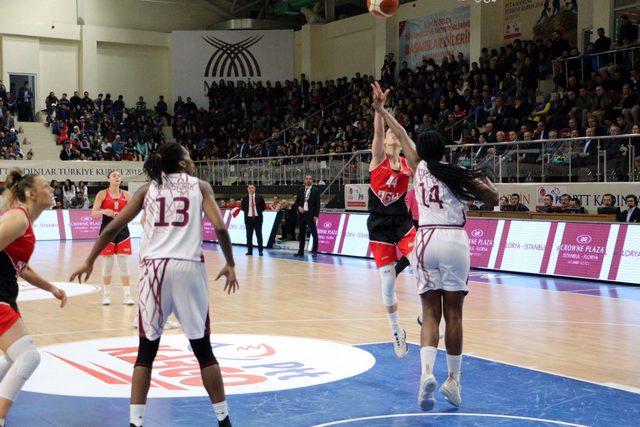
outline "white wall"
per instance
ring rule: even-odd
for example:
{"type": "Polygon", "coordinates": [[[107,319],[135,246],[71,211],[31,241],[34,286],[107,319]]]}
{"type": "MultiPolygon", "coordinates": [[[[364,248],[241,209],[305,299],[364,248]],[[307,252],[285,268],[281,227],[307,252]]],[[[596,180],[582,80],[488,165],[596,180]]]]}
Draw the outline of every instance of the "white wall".
{"type": "Polygon", "coordinates": [[[165,99],[170,100],[169,87],[169,48],[124,45],[112,43],[98,43],[97,54],[97,84],[98,90],[104,93],[110,93],[114,99],[119,95],[123,95],[127,106],[134,106],[140,95],[144,96],[146,102],[149,107],[154,106],[159,95],[165,95],[165,99]]]}
{"type": "Polygon", "coordinates": [[[43,104],[46,97],[50,91],[54,91],[59,98],[65,91],[71,98],[73,91],[79,90],[79,43],[72,41],[64,41],[47,39],[40,42],[40,47],[39,58],[40,64],[38,102],[43,104]]]}
{"type": "Polygon", "coordinates": [[[169,32],[177,30],[195,30],[208,28],[213,24],[223,19],[206,1],[198,0],[143,1],[138,0],[80,0],[80,18],[84,24],[89,25],[163,32],[169,32]]]}

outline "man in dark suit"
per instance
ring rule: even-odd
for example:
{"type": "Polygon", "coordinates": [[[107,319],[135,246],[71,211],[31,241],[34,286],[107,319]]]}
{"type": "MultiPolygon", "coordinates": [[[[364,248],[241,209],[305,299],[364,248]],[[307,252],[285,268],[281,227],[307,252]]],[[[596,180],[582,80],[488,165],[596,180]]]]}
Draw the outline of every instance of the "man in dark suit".
{"type": "Polygon", "coordinates": [[[265,202],[263,197],[255,194],[255,185],[250,183],[247,188],[248,194],[242,198],[241,204],[241,208],[244,213],[244,218],[246,233],[248,251],[245,255],[252,255],[253,247],[253,238],[254,230],[257,237],[259,256],[263,256],[263,238],[262,234],[263,212],[265,209],[265,202]]]}
{"type": "Polygon", "coordinates": [[[627,195],[626,200],[628,209],[621,213],[621,222],[636,223],[640,223],[640,210],[637,205],[637,196],[633,195],[627,195]]]}
{"type": "Polygon", "coordinates": [[[299,250],[296,256],[303,256],[306,237],[307,226],[309,228],[313,241],[312,256],[316,257],[318,248],[318,237],[316,223],[320,213],[320,192],[318,188],[313,185],[313,179],[311,175],[306,175],[304,183],[305,185],[299,189],[296,199],[296,205],[298,210],[299,216],[298,222],[300,226],[299,235],[299,250]]]}

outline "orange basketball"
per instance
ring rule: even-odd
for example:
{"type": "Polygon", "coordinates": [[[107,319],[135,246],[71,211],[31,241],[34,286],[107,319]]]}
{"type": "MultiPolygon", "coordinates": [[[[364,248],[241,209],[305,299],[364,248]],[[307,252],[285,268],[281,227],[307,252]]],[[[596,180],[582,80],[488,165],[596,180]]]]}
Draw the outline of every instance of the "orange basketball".
{"type": "Polygon", "coordinates": [[[380,18],[388,18],[392,16],[397,10],[399,6],[399,0],[367,0],[367,6],[370,13],[374,16],[380,18]]]}

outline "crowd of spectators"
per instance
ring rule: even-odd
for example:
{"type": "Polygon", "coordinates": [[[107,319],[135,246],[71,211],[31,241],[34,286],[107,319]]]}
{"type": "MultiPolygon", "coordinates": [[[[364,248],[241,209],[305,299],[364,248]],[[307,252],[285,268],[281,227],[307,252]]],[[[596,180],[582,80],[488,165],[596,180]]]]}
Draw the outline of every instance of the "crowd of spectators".
{"type": "MultiPolygon", "coordinates": [[[[96,99],[92,99],[87,91],[81,96],[75,91],[70,99],[65,92],[59,99],[54,92],[50,92],[45,101],[46,109],[46,125],[50,126],[58,144],[62,146],[59,160],[143,160],[149,152],[154,152],[165,140],[162,129],[164,119],[162,112],[148,109],[144,97],[140,97],[133,107],[128,108],[122,95],[114,100],[110,94],[99,94],[96,99]]],[[[158,106],[164,102],[161,95],[158,106]]]]}
{"type": "MultiPolygon", "coordinates": [[[[18,105],[15,100],[18,94],[15,88],[15,84],[12,84],[9,92],[4,84],[1,80],[0,83],[0,159],[7,160],[11,160],[32,159],[33,155],[31,149],[25,154],[20,146],[28,145],[29,143],[25,138],[22,142],[19,133],[19,129],[16,129],[15,115],[18,110],[18,105]]],[[[20,92],[23,99],[25,91],[27,94],[32,93],[27,82],[20,92]]]]}
{"type": "Polygon", "coordinates": [[[86,182],[79,181],[77,185],[68,179],[63,182],[52,180],[50,184],[53,189],[54,195],[55,205],[52,209],[86,209],[91,206],[91,202],[89,199],[89,189],[86,182]]]}
{"type": "MultiPolygon", "coordinates": [[[[387,54],[381,72],[382,83],[392,88],[391,107],[412,136],[430,129],[442,131],[460,146],[450,160],[467,165],[489,169],[497,157],[510,162],[519,161],[538,168],[543,163],[590,168],[597,162],[598,150],[607,152],[609,180],[627,179],[629,153],[636,151],[636,165],[640,171],[640,138],[607,140],[598,142],[586,140],[570,144],[559,141],[533,145],[523,154],[513,149],[513,145],[483,147],[477,144],[631,134],[640,135],[639,64],[623,60],[614,54],[596,55],[611,49],[612,42],[600,28],[597,41],[589,44],[582,55],[556,30],[550,40],[517,40],[498,49],[483,49],[477,61],[469,63],[461,53],[443,58],[438,64],[434,58],[426,58],[413,70],[404,61],[398,71],[392,54],[387,54]],[[553,73],[556,88],[552,93],[540,93],[539,82],[553,73]]],[[[52,92],[47,99],[48,122],[62,145],[60,159],[141,160],[163,143],[162,124],[172,125],[173,137],[188,149],[194,159],[203,160],[349,153],[369,147],[372,135],[372,112],[370,108],[370,84],[375,77],[357,73],[354,77],[314,82],[302,78],[283,82],[218,82],[212,84],[208,93],[209,108],[200,108],[189,98],[175,100],[172,116],[162,96],[151,110],[141,97],[134,107],[128,109],[121,95],[114,101],[109,94],[92,100],[89,94],[57,97],[52,92]]],[[[637,39],[637,28],[627,18],[616,46],[631,46],[637,39]]]]}

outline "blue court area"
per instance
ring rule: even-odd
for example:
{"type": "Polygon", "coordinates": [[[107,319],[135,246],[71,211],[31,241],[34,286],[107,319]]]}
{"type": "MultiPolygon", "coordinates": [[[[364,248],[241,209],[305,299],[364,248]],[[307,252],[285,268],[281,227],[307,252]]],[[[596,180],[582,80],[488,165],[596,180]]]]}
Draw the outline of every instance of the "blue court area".
{"type": "MultiPolygon", "coordinates": [[[[640,395],[616,389],[468,356],[463,361],[463,406],[458,411],[444,401],[438,392],[436,406],[432,412],[421,412],[416,401],[420,371],[418,346],[412,345],[406,359],[396,360],[390,343],[360,345],[376,359],[375,365],[366,372],[346,379],[325,384],[281,391],[228,396],[233,424],[238,427],[251,426],[285,426],[289,427],[322,425],[361,426],[497,426],[565,426],[582,425],[605,426],[638,426],[640,417],[640,395]]],[[[128,424],[128,398],[83,398],[24,392],[18,398],[7,422],[7,426],[122,426],[128,424]]],[[[149,399],[145,426],[216,426],[212,408],[205,397],[149,399]]],[[[446,378],[446,364],[443,351],[439,351],[435,373],[440,382],[446,378]]]]}

